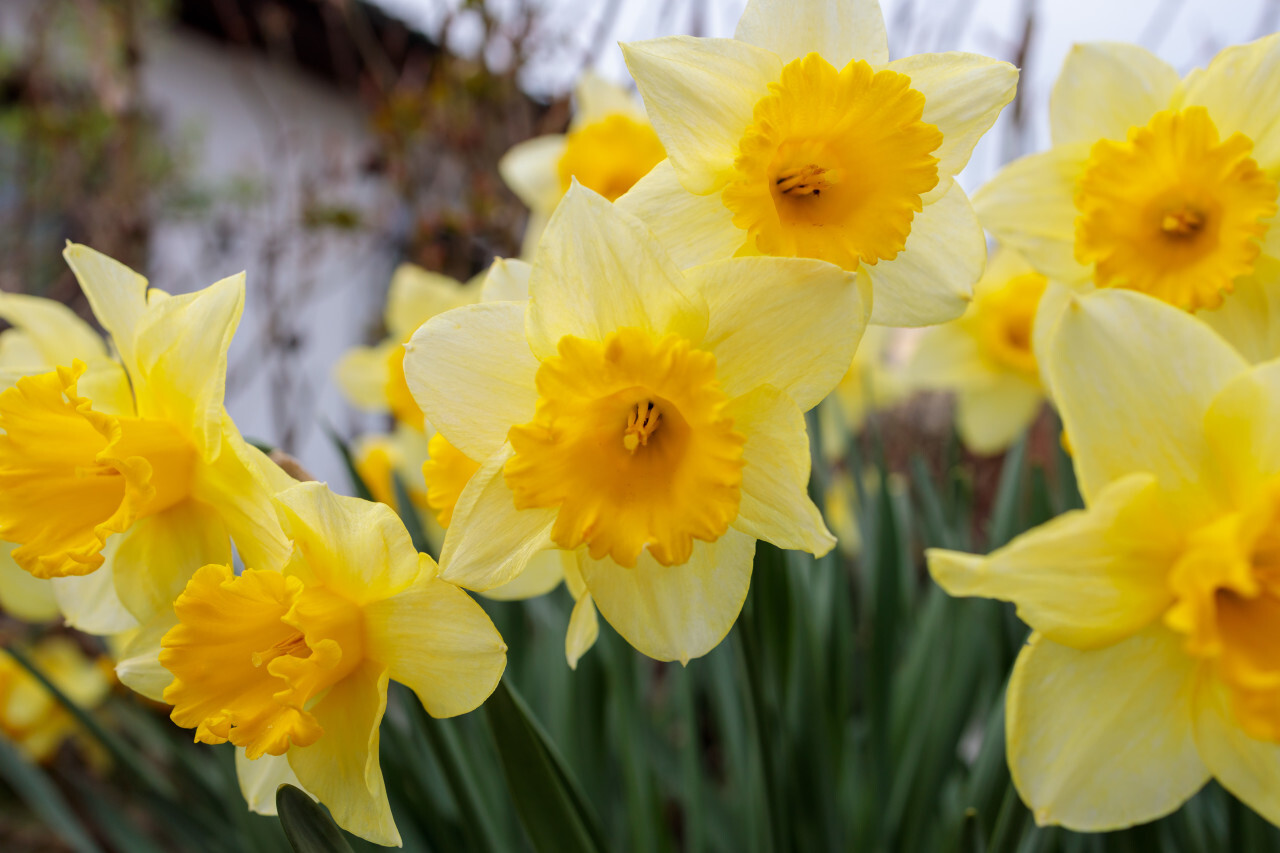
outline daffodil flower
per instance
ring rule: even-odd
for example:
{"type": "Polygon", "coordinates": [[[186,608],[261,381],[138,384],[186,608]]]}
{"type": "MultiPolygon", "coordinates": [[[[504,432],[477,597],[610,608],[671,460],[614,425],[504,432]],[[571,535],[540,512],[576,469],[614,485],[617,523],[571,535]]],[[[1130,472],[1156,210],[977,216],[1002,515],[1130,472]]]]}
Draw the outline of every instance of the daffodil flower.
{"type": "Polygon", "coordinates": [[[411,264],[403,264],[394,273],[389,287],[384,315],[387,337],[377,345],[355,347],[347,351],[334,367],[334,378],[348,401],[362,410],[393,415],[397,422],[421,433],[425,428],[422,412],[415,403],[405,383],[403,367],[404,343],[423,322],[439,313],[478,300],[480,289],[478,282],[461,283],[447,276],[431,272],[411,264]]]}
{"type": "Polygon", "coordinates": [[[146,280],[119,264],[83,246],[72,245],[64,253],[101,323],[111,335],[124,370],[99,374],[115,380],[97,384],[101,408],[78,386],[88,367],[78,360],[43,374],[24,377],[0,395],[0,536],[18,544],[11,557],[34,577],[55,578],[55,588],[69,620],[102,633],[124,630],[165,611],[192,572],[207,561],[229,559],[232,539],[243,556],[259,566],[280,565],[289,547],[270,509],[270,494],[292,481],[241,437],[222,406],[227,352],[244,300],[243,276],[232,277],[194,294],[172,296],[147,288],[146,280]]]}
{"type": "Polygon", "coordinates": [[[874,288],[873,324],[913,326],[942,322],[961,315],[985,261],[985,239],[966,195],[953,179],[1014,93],[1018,71],[1008,63],[965,53],[923,54],[890,61],[882,13],[874,0],[750,0],[732,40],[676,36],[623,45],[624,55],[669,158],[618,202],[647,223],[672,250],[680,267],[734,255],[764,255],[824,259],[868,278],[874,288]]]}
{"type": "Polygon", "coordinates": [[[910,366],[912,380],[917,386],[956,392],[956,426],[964,445],[977,454],[993,454],[1005,450],[1033,422],[1045,399],[1033,343],[1033,333],[1038,308],[1048,281],[1012,250],[1002,249],[996,253],[975,290],[975,299],[964,316],[947,324],[923,330],[910,366]]]}
{"type": "Polygon", "coordinates": [[[377,844],[397,845],[401,842],[391,814],[378,759],[379,725],[385,711],[389,678],[410,686],[431,715],[442,718],[472,711],[494,690],[505,666],[505,645],[483,610],[464,591],[439,579],[433,559],[415,551],[401,520],[385,505],[335,495],[321,483],[302,483],[275,497],[280,521],[295,545],[283,571],[248,568],[238,576],[229,565],[208,565],[198,570],[174,603],[178,624],[163,636],[160,661],[173,677],[163,693],[177,725],[195,729],[197,742],[232,743],[243,750],[237,765],[247,797],[256,810],[271,812],[274,805],[258,794],[272,781],[293,779],[327,806],[340,826],[377,844]]]}
{"type": "Polygon", "coordinates": [[[807,494],[810,459],[802,413],[823,398],[849,367],[870,300],[849,274],[826,262],[768,258],[729,259],[680,272],[650,230],[588,189],[574,186],[553,215],[531,265],[528,302],[490,302],[450,311],[427,322],[409,342],[405,376],[429,422],[457,449],[481,465],[458,497],[442,552],[442,577],[472,589],[487,590],[520,575],[535,552],[586,548],[580,571],[595,608],[637,648],[655,658],[686,661],[713,648],[733,624],[747,592],[755,538],[823,554],[835,543],[807,494]]]}
{"type": "Polygon", "coordinates": [[[1274,824],[1280,821],[1280,615],[1280,525],[1280,360],[1252,367],[1214,331],[1179,309],[1140,293],[1111,289],[1069,299],[1049,340],[1041,367],[1049,376],[1073,451],[1074,468],[1086,506],[1034,529],[985,557],[942,551],[928,552],[929,571],[950,594],[1012,600],[1033,632],[1016,663],[1006,695],[1008,759],[1014,782],[1038,822],[1087,831],[1107,830],[1152,820],[1175,810],[1212,777],[1274,824]]]}
{"type": "MultiPolygon", "coordinates": [[[[1280,74],[1280,35],[1224,49],[1206,66],[1181,79],[1171,66],[1138,46],[1114,43],[1080,44],[1068,55],[1049,101],[1053,147],[1011,163],[974,197],[981,220],[1002,244],[1015,249],[1055,284],[1080,289],[1116,287],[1141,291],[1189,311],[1195,311],[1254,362],[1280,355],[1280,339],[1274,330],[1280,293],[1280,229],[1274,228],[1280,160],[1280,103],[1275,96],[1275,81],[1280,74]]],[[[1046,296],[1046,305],[1060,306],[1066,297],[1046,296]]]]}
{"type": "Polygon", "coordinates": [[[666,152],[649,122],[642,107],[631,93],[587,70],[578,80],[574,93],[575,109],[567,134],[548,134],[519,143],[504,155],[499,164],[499,172],[509,187],[532,212],[524,241],[526,255],[531,255],[548,218],[574,179],[612,201],[621,196],[666,157],[666,152]]]}

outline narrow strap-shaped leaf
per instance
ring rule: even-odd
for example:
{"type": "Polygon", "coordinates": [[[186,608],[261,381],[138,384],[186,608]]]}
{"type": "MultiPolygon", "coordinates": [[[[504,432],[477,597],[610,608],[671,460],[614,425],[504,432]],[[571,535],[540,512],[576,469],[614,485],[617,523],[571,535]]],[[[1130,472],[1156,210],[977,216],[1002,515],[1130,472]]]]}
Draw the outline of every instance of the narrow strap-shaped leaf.
{"type": "Polygon", "coordinates": [[[100,849],[95,843],[59,790],[41,769],[24,758],[9,740],[0,736],[0,774],[19,797],[55,832],[77,853],[100,853],[100,849]]]}
{"type": "Polygon", "coordinates": [[[495,738],[512,799],[531,843],[539,853],[602,853],[606,848],[598,823],[576,782],[551,742],[515,691],[504,678],[484,706],[488,723],[495,738]]]}
{"type": "Polygon", "coordinates": [[[287,838],[296,853],[352,853],[352,849],[326,810],[295,786],[285,784],[280,786],[276,795],[277,812],[287,838]]]}
{"type": "Polygon", "coordinates": [[[341,438],[334,428],[327,423],[322,423],[323,428],[341,457],[353,484],[355,495],[365,500],[375,501],[371,491],[359,473],[347,442],[341,438]]]}

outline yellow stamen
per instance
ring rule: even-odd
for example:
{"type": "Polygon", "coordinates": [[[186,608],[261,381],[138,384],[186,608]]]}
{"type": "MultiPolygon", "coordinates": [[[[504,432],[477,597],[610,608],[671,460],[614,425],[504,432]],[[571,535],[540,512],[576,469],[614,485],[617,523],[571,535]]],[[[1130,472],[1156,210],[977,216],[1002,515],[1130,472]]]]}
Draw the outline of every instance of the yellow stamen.
{"type": "Polygon", "coordinates": [[[834,170],[821,167],[813,163],[803,167],[783,170],[774,182],[781,193],[796,197],[820,195],[822,191],[831,189],[838,181],[834,170]]]}
{"type": "Polygon", "coordinates": [[[646,446],[650,437],[657,428],[661,417],[661,412],[657,409],[652,401],[648,400],[643,403],[637,403],[633,408],[628,418],[627,424],[623,439],[624,445],[629,452],[634,453],[638,446],[646,446]]]}
{"type": "Polygon", "coordinates": [[[1164,232],[1172,237],[1185,236],[1191,236],[1199,232],[1204,224],[1204,217],[1202,213],[1188,207],[1184,207],[1176,211],[1166,213],[1163,217],[1161,227],[1164,232]]]}

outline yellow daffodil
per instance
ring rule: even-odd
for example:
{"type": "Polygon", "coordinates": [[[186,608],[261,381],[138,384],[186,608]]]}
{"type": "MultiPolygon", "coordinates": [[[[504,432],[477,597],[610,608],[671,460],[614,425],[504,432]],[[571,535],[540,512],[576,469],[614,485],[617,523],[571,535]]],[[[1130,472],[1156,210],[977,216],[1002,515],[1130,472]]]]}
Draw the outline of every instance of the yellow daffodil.
{"type": "MultiPolygon", "coordinates": [[[[1273,84],[1280,72],[1280,36],[1228,48],[1182,80],[1170,65],[1138,46],[1112,43],[1078,44],[1067,57],[1049,102],[1053,148],[1013,162],[974,197],[982,221],[1002,244],[1016,250],[1051,281],[1079,289],[1115,287],[1141,291],[1199,315],[1253,361],[1280,355],[1280,335],[1275,319],[1280,301],[1280,231],[1273,226],[1280,175],[1280,107],[1273,84]]],[[[1060,305],[1065,298],[1046,299],[1046,304],[1060,305]]]]}
{"type": "Polygon", "coordinates": [[[78,360],[47,373],[24,377],[0,396],[0,534],[17,545],[11,557],[35,577],[55,578],[55,589],[68,621],[103,634],[124,630],[165,611],[192,572],[204,562],[229,559],[232,539],[243,557],[259,565],[278,565],[288,553],[286,541],[270,510],[270,494],[291,480],[241,438],[222,406],[227,350],[243,304],[243,276],[232,277],[194,294],[172,296],[147,288],[146,279],[84,246],[68,246],[65,254],[99,320],[111,335],[123,368],[94,401],[79,385],[87,366],[78,360]]]}
{"type": "Polygon", "coordinates": [[[282,571],[248,568],[238,576],[229,565],[208,565],[198,570],[174,604],[178,622],[163,638],[160,661],[173,677],[163,693],[177,725],[195,729],[197,742],[234,744],[244,750],[238,766],[250,805],[265,805],[257,795],[266,781],[293,778],[328,807],[340,826],[375,843],[397,845],[401,842],[389,808],[378,759],[379,733],[390,678],[411,687],[431,715],[444,718],[473,710],[493,691],[505,666],[505,646],[485,613],[464,591],[437,578],[437,566],[427,554],[417,554],[401,521],[384,505],[335,495],[321,483],[302,483],[275,497],[279,520],[294,543],[292,556],[282,571]]]}
{"type": "Polygon", "coordinates": [[[1048,281],[1011,249],[999,250],[975,288],[975,298],[963,318],[922,332],[910,366],[913,382],[922,387],[956,392],[956,427],[965,445],[976,454],[993,454],[1003,451],[1032,423],[1045,398],[1033,345],[1033,332],[1037,311],[1048,281]]]}
{"type": "MultiPolygon", "coordinates": [[[[79,733],[79,726],[69,711],[33,676],[7,653],[0,651],[0,734],[15,744],[31,759],[38,762],[49,760],[64,740],[79,733]]],[[[27,650],[29,660],[70,700],[87,711],[97,707],[109,694],[111,682],[108,668],[88,656],[68,637],[51,635],[27,650]]]]}
{"type": "Polygon", "coordinates": [[[500,161],[499,170],[505,182],[532,212],[525,239],[526,254],[531,254],[549,216],[574,180],[613,201],[626,192],[664,158],[666,154],[643,109],[629,92],[587,70],[575,86],[575,109],[568,133],[545,135],[517,144],[500,161]]]}
{"type": "Polygon", "coordinates": [[[732,40],[672,37],[623,45],[624,55],[669,158],[619,202],[653,228],[682,267],[735,254],[819,258],[866,276],[874,288],[873,324],[914,326],[943,322],[961,314],[985,262],[985,241],[966,194],[953,179],[1014,93],[1018,71],[1007,63],[965,53],[923,54],[890,61],[882,14],[875,0],[750,0],[732,40]]]}
{"type": "Polygon", "coordinates": [[[893,341],[893,329],[874,326],[866,329],[850,366],[836,388],[819,409],[822,427],[823,450],[829,459],[837,459],[843,456],[850,436],[861,432],[870,413],[894,407],[907,396],[910,389],[900,365],[895,363],[890,347],[893,341]]]}
{"type": "Polygon", "coordinates": [[[420,432],[424,430],[423,416],[405,385],[403,367],[404,343],[423,322],[441,312],[476,301],[481,287],[475,282],[461,283],[447,276],[433,273],[411,264],[403,264],[395,271],[388,292],[383,321],[388,337],[373,347],[356,347],[348,351],[335,366],[334,377],[343,394],[354,406],[367,411],[391,414],[399,422],[420,432]]]}
{"type": "Polygon", "coordinates": [[[1252,367],[1213,330],[1176,308],[1131,290],[1105,290],[1068,300],[1040,365],[1049,376],[1072,448],[1075,470],[1087,509],[1065,514],[984,557],[941,551],[928,552],[933,577],[950,593],[1012,600],[1033,632],[1012,673],[1007,696],[1008,759],[1015,784],[1038,821],[1083,830],[1106,830],[1152,820],[1178,808],[1211,777],[1275,824],[1280,816],[1280,579],[1275,558],[1280,507],[1280,360],[1252,367]]]}
{"type": "Polygon", "coordinates": [[[870,299],[849,274],[825,262],[774,258],[729,259],[680,272],[650,230],[588,189],[574,186],[555,211],[534,257],[527,302],[490,302],[450,311],[427,322],[410,341],[405,375],[427,418],[455,448],[481,464],[456,501],[441,557],[443,578],[476,589],[490,589],[519,576],[535,553],[552,548],[588,551],[580,571],[595,608],[637,648],[653,657],[686,661],[714,647],[733,624],[748,588],[755,538],[823,554],[835,543],[807,495],[809,453],[802,414],[833,388],[850,363],[870,299]]]}

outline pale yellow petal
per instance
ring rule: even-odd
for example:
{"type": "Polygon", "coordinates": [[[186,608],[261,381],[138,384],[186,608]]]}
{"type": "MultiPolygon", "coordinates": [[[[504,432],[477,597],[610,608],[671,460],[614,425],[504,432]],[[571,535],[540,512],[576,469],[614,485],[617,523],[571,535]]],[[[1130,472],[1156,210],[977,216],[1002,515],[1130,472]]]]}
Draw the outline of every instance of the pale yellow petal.
{"type": "Polygon", "coordinates": [[[429,557],[422,555],[423,562],[430,565],[413,585],[389,599],[373,602],[365,607],[367,656],[387,666],[389,677],[411,688],[433,717],[451,717],[474,710],[493,692],[504,670],[506,646],[484,610],[462,589],[435,577],[435,567],[429,557]]]}
{"type": "Polygon", "coordinates": [[[1204,418],[1204,430],[1210,450],[1213,471],[1233,506],[1245,506],[1258,499],[1258,492],[1280,474],[1280,442],[1276,442],[1276,424],[1280,422],[1280,359],[1251,367],[1228,382],[1212,401],[1204,418]]]}
{"type": "Polygon", "coordinates": [[[401,840],[392,816],[379,763],[379,725],[385,712],[388,675],[382,666],[367,660],[335,686],[310,710],[323,730],[322,736],[310,746],[290,748],[286,755],[302,786],[328,807],[336,823],[344,829],[366,840],[387,846],[400,846],[401,840]]]}
{"type": "Polygon", "coordinates": [[[575,129],[601,120],[611,115],[624,115],[641,122],[648,123],[644,111],[633,93],[589,69],[579,76],[574,89],[574,113],[570,128],[575,129]]]}
{"type": "Polygon", "coordinates": [[[1057,643],[1084,649],[1103,646],[1128,638],[1159,618],[1171,601],[1165,578],[1179,551],[1179,533],[1165,515],[1153,477],[1135,473],[1107,486],[1088,509],[1069,512],[1020,536],[986,557],[941,550],[926,551],[931,576],[951,595],[986,597],[1015,602],[1022,620],[1057,643]]]}
{"type": "Polygon", "coordinates": [[[521,600],[540,596],[550,591],[560,584],[565,575],[564,560],[573,558],[572,552],[557,550],[547,550],[534,554],[523,571],[510,581],[500,586],[483,591],[483,595],[487,598],[498,600],[521,600]]]}
{"type": "Polygon", "coordinates": [[[139,621],[146,622],[159,613],[172,610],[173,603],[196,570],[207,564],[230,564],[232,556],[228,532],[215,509],[198,501],[188,499],[160,513],[139,519],[123,537],[112,559],[116,590],[122,602],[139,621]]]}
{"type": "Polygon", "coordinates": [[[511,426],[532,420],[538,398],[534,380],[538,365],[525,336],[525,305],[513,302],[498,302],[466,306],[438,316],[425,323],[406,344],[405,379],[427,420],[456,447],[472,459],[486,459],[502,446],[511,426]]]}
{"type": "Polygon", "coordinates": [[[147,305],[147,280],[122,264],[84,245],[70,244],[63,250],[63,255],[75,275],[97,318],[112,339],[127,369],[132,373],[134,369],[134,335],[147,305]]]}
{"type": "Polygon", "coordinates": [[[418,266],[406,263],[399,266],[394,273],[388,291],[384,322],[391,338],[397,342],[402,342],[424,322],[434,316],[448,310],[478,301],[479,291],[448,276],[426,270],[418,266]]]}
{"type": "Polygon", "coordinates": [[[669,156],[681,183],[691,192],[704,195],[722,187],[731,176],[739,142],[752,121],[754,105],[768,93],[768,86],[779,79],[783,63],[776,53],[738,40],[673,36],[621,45],[626,62],[642,96],[650,119],[669,156]]]}
{"type": "Polygon", "coordinates": [[[49,366],[36,343],[21,329],[13,328],[0,333],[0,365],[5,373],[4,382],[5,386],[15,384],[18,377],[36,372],[40,368],[49,366]],[[10,373],[14,374],[12,378],[8,378],[10,373]]]}
{"type": "Polygon", "coordinates": [[[135,628],[140,624],[121,600],[116,590],[111,558],[122,540],[122,534],[109,537],[103,551],[105,562],[99,569],[87,575],[53,578],[50,583],[59,608],[67,625],[87,633],[102,635],[110,635],[135,628]]]}
{"type": "MultiPolygon", "coordinates": [[[[1257,261],[1252,275],[1235,280],[1233,292],[1226,296],[1221,306],[1213,310],[1201,310],[1196,313],[1197,317],[1212,327],[1250,362],[1256,363],[1280,356],[1280,259],[1262,255],[1257,261]]],[[[1273,226],[1272,231],[1280,234],[1280,227],[1273,226]]]]}
{"type": "Polygon", "coordinates": [[[692,342],[700,341],[707,328],[707,308],[702,300],[691,288],[655,236],[637,218],[620,210],[599,195],[575,183],[553,215],[535,256],[529,284],[530,294],[526,323],[528,342],[535,355],[542,360],[555,354],[559,340],[567,334],[598,341],[619,328],[633,327],[658,335],[676,332],[692,342]]]}
{"type": "Polygon", "coordinates": [[[189,427],[203,456],[207,459],[219,452],[227,365],[227,353],[243,309],[245,281],[243,272],[194,293],[170,297],[150,306],[140,324],[134,340],[138,371],[134,377],[139,416],[163,418],[189,427]]]}
{"type": "Polygon", "coordinates": [[[108,357],[105,341],[94,329],[67,306],[55,300],[22,294],[4,293],[0,295],[0,317],[16,329],[21,330],[40,356],[42,366],[68,365],[76,358],[87,362],[108,357]]]}
{"type": "Polygon", "coordinates": [[[871,309],[871,295],[864,279],[826,262],[806,259],[755,257],[717,261],[686,271],[689,282],[705,297],[711,321],[701,346],[716,355],[716,375],[722,389],[732,398],[763,385],[770,385],[789,396],[802,412],[810,409],[831,392],[849,368],[871,309]]]}
{"type": "Polygon", "coordinates": [[[714,543],[695,542],[691,559],[685,564],[665,567],[644,551],[633,568],[625,568],[607,559],[599,561],[584,557],[580,563],[583,580],[599,612],[637,651],[659,660],[677,660],[685,663],[710,651],[726,636],[740,612],[750,584],[755,538],[732,529],[714,543]]]}
{"type": "Polygon", "coordinates": [[[235,748],[235,769],[241,792],[250,811],[262,815],[273,816],[277,815],[276,794],[279,787],[288,784],[305,791],[289,763],[286,755],[274,756],[266,753],[256,760],[248,760],[244,748],[235,748]]]}
{"type": "Polygon", "coordinates": [[[749,0],[736,29],[735,38],[772,51],[785,63],[816,51],[838,69],[853,59],[865,60],[875,66],[888,62],[889,52],[883,16],[878,0],[749,0]]]}
{"type": "Polygon", "coordinates": [[[1125,140],[1129,127],[1144,126],[1155,113],[1168,108],[1181,79],[1174,68],[1147,50],[1134,44],[1112,42],[1076,43],[1068,54],[1052,91],[1049,104],[1052,140],[1055,146],[1076,143],[1093,143],[1101,139],[1125,140]]]}
{"type": "Polygon", "coordinates": [[[1276,796],[1280,788],[1280,745],[1251,738],[1235,722],[1224,687],[1206,671],[1201,674],[1194,701],[1195,739],[1199,754],[1211,773],[1224,788],[1268,821],[1280,825],[1280,799],[1276,796]]]}
{"type": "Polygon", "coordinates": [[[957,392],[956,427],[963,442],[970,451],[982,455],[993,455],[1004,451],[1033,423],[1044,401],[1044,395],[1039,385],[1019,375],[1005,374],[989,383],[974,385],[957,392]]]}
{"type": "Polygon", "coordinates": [[[1235,132],[1242,132],[1254,142],[1252,155],[1262,168],[1273,175],[1280,166],[1280,68],[1280,32],[1246,44],[1230,46],[1219,53],[1202,72],[1189,78],[1182,94],[1181,106],[1202,105],[1206,107],[1222,136],[1226,137],[1235,132]]]}
{"type": "Polygon", "coordinates": [[[46,622],[58,616],[58,606],[50,580],[35,577],[17,565],[10,555],[16,544],[0,541],[0,611],[27,622],[46,622]]]}
{"type": "Polygon", "coordinates": [[[983,356],[978,339],[961,319],[924,330],[919,336],[906,369],[911,382],[923,388],[951,390],[989,384],[996,381],[1001,373],[983,356]]]}
{"type": "MultiPolygon", "coordinates": [[[[1048,374],[1072,449],[1081,492],[1090,504],[1106,484],[1132,472],[1154,473],[1162,488],[1174,493],[1201,492],[1213,486],[1203,422],[1210,403],[1227,382],[1247,368],[1243,358],[1214,332],[1187,313],[1143,294],[1112,288],[1077,297],[1068,304],[1051,339],[1042,372],[1048,374]]],[[[1202,497],[1186,511],[1207,512],[1211,510],[1202,497]]]]}
{"type": "Polygon", "coordinates": [[[565,153],[566,138],[563,134],[541,136],[516,144],[500,159],[498,166],[499,172],[506,184],[530,210],[548,215],[555,207],[563,194],[557,165],[565,153]]]}
{"type": "Polygon", "coordinates": [[[91,401],[93,410],[107,414],[126,416],[134,416],[136,412],[133,390],[128,377],[121,364],[113,359],[96,358],[88,363],[86,372],[81,376],[77,384],[78,393],[91,401]]]}
{"type": "Polygon", "coordinates": [[[986,258],[986,241],[973,208],[962,187],[954,183],[947,192],[916,215],[905,248],[895,259],[861,266],[871,278],[873,289],[873,304],[870,322],[880,325],[912,327],[937,324],[962,316],[972,298],[973,286],[982,275],[986,258]]]}
{"type": "Polygon", "coordinates": [[[503,467],[512,454],[509,444],[486,460],[465,487],[457,502],[441,553],[441,578],[472,590],[484,591],[506,584],[521,574],[533,556],[539,552],[554,547],[549,534],[557,516],[554,509],[516,510],[513,495],[503,476],[503,467]]]}
{"type": "Polygon", "coordinates": [[[505,301],[523,301],[528,299],[531,266],[527,262],[517,259],[496,258],[485,275],[482,287],[481,302],[505,301]]]}
{"type": "Polygon", "coordinates": [[[227,424],[224,428],[222,449],[213,464],[197,467],[192,487],[192,496],[216,510],[230,534],[245,565],[257,569],[281,569],[291,553],[292,547],[280,526],[271,498],[275,493],[296,483],[260,451],[248,444],[241,438],[225,414],[227,424]]]}
{"type": "Polygon", "coordinates": [[[943,136],[942,146],[933,153],[938,159],[939,184],[924,197],[926,202],[947,192],[954,177],[965,167],[977,142],[992,126],[1004,107],[1013,100],[1018,80],[1018,69],[1009,63],[972,53],[950,52],[908,56],[890,63],[888,68],[911,77],[911,87],[925,95],[925,105],[922,120],[936,126],[943,136]]]}
{"type": "Polygon", "coordinates": [[[656,236],[677,266],[683,269],[712,261],[733,257],[746,241],[746,233],[733,225],[733,214],[722,202],[720,193],[697,195],[689,192],[680,184],[670,160],[664,160],[614,203],[618,208],[639,218],[656,236]]]}
{"type": "Polygon", "coordinates": [[[597,614],[592,597],[588,594],[578,598],[572,611],[565,639],[565,647],[566,659],[571,669],[575,669],[579,660],[596,642],[599,630],[597,614]]]}
{"type": "Polygon", "coordinates": [[[389,339],[382,344],[371,347],[354,347],[344,352],[334,367],[333,378],[347,401],[359,409],[379,413],[389,413],[388,388],[391,379],[390,364],[391,351],[402,346],[401,340],[389,339]]]}
{"type": "Polygon", "coordinates": [[[1074,255],[1074,225],[1077,214],[1074,202],[1074,187],[1088,159],[1090,144],[1077,143],[1022,157],[1006,166],[975,194],[973,203],[981,223],[1002,245],[1020,252],[1040,273],[1063,282],[1083,281],[1090,276],[1089,269],[1077,262],[1074,255]]]}
{"type": "Polygon", "coordinates": [[[334,493],[322,482],[299,483],[277,494],[274,499],[282,527],[294,543],[294,558],[285,569],[304,571],[357,604],[385,599],[407,588],[420,572],[418,554],[401,519],[386,505],[334,493]]]}
{"type": "Polygon", "coordinates": [[[1052,401],[1057,401],[1051,385],[1051,377],[1045,367],[1049,358],[1049,345],[1067,308],[1078,294],[1093,292],[1096,288],[1090,283],[1069,286],[1050,280],[1037,306],[1036,316],[1032,328],[1032,349],[1039,367],[1040,379],[1047,398],[1052,401]]]}
{"type": "Polygon", "coordinates": [[[740,505],[733,527],[758,539],[764,539],[782,548],[803,550],[822,557],[837,543],[808,494],[811,460],[808,437],[802,412],[788,396],[774,388],[765,386],[734,399],[725,410],[734,421],[734,429],[745,436],[740,505]]]}
{"type": "Polygon", "coordinates": [[[1008,761],[1015,784],[1039,824],[1059,824],[1078,831],[1105,831],[1150,821],[1174,811],[1206,782],[1209,774],[1196,749],[1192,731],[1192,696],[1195,668],[1176,635],[1159,625],[1104,650],[1078,651],[1034,635],[1019,656],[1008,687],[1007,718],[1008,761]]]}
{"type": "Polygon", "coordinates": [[[164,635],[177,624],[177,617],[171,606],[167,612],[159,613],[142,626],[122,636],[127,637],[116,653],[116,675],[123,684],[135,692],[153,701],[164,702],[164,691],[173,681],[173,674],[160,663],[159,656],[164,635]]]}

